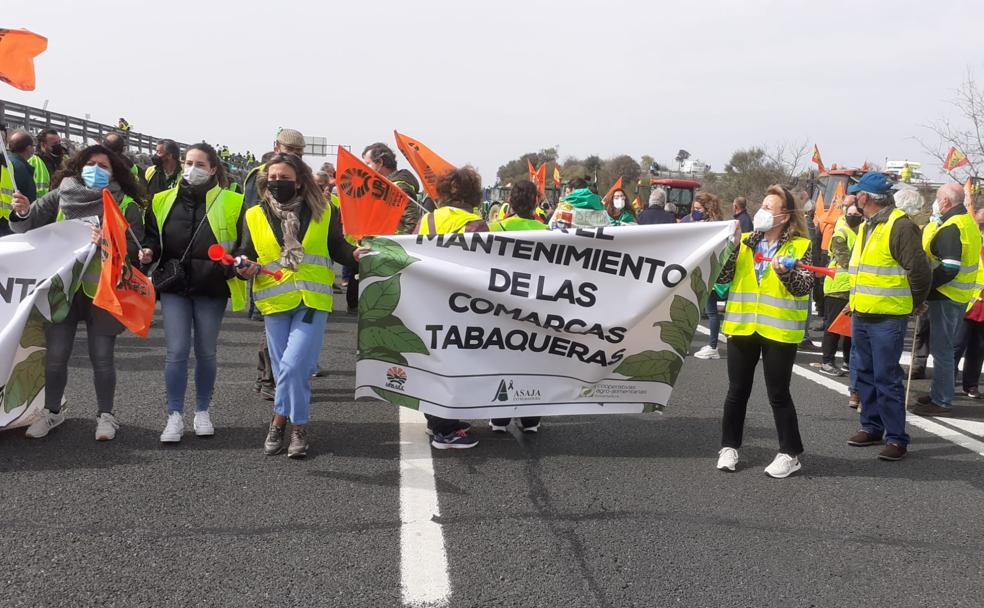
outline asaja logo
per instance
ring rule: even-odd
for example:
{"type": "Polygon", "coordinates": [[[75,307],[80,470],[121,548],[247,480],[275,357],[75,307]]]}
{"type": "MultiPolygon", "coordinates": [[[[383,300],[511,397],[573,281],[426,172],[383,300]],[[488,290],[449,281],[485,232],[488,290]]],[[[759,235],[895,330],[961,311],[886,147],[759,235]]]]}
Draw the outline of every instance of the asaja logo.
{"type": "Polygon", "coordinates": [[[538,401],[542,398],[540,390],[534,387],[529,388],[525,387],[516,388],[513,380],[506,380],[504,379],[500,381],[492,401],[506,402],[511,400],[516,401],[538,401]]]}
{"type": "Polygon", "coordinates": [[[386,372],[387,382],[385,387],[403,391],[402,390],[407,379],[407,374],[402,368],[396,367],[391,367],[386,372]]]}

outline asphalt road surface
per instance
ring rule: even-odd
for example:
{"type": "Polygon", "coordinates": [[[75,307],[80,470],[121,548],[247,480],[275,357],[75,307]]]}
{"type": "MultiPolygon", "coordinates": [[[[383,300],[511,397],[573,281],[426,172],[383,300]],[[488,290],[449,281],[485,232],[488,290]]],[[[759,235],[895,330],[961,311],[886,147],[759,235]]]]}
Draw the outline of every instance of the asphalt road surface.
{"type": "MultiPolygon", "coordinates": [[[[0,433],[0,607],[110,606],[243,607],[446,605],[450,606],[637,607],[984,606],[984,406],[960,399],[956,419],[909,426],[914,439],[908,459],[893,464],[875,459],[878,448],[850,448],[844,440],[856,430],[856,413],[847,407],[842,382],[807,371],[818,356],[800,353],[792,388],[806,449],[802,472],[786,480],[770,480],[762,472],[776,452],[775,432],[761,381],[753,394],[738,473],[716,472],[720,411],[726,384],[726,361],[688,360],[664,415],[548,418],[539,436],[493,435],[477,420],[481,444],[473,450],[430,453],[418,415],[380,402],[354,402],[355,318],[342,314],[330,319],[321,363],[329,376],[313,380],[312,452],[306,462],[263,456],[262,443],[271,407],[251,390],[262,325],[238,315],[227,316],[220,339],[220,374],[212,411],[218,434],[207,441],[189,433],[179,446],[163,446],[157,441],[164,422],[163,335],[158,326],[147,341],[125,335],[118,344],[118,438],[108,443],[94,442],[94,395],[82,331],[70,369],[68,421],[44,440],[26,440],[20,430],[0,433]]],[[[707,340],[699,333],[694,350],[707,340]]]]}

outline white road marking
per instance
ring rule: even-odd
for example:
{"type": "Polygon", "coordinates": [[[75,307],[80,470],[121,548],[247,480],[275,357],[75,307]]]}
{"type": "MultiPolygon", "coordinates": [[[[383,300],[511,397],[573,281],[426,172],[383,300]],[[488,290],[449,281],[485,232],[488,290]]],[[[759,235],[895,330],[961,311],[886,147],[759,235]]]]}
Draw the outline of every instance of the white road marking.
{"type": "Polygon", "coordinates": [[[401,586],[403,605],[417,607],[442,607],[448,605],[451,593],[446,551],[442,527],[433,520],[440,515],[430,443],[424,431],[426,422],[423,414],[404,407],[399,407],[400,433],[400,446],[401,586]]]}
{"type": "MultiPolygon", "coordinates": [[[[907,423],[978,454],[984,457],[984,442],[953,429],[926,417],[907,414],[907,423]]],[[[797,375],[812,381],[844,396],[849,396],[849,391],[847,385],[813,371],[798,364],[794,364],[793,372],[797,375]]],[[[984,431],[984,423],[952,418],[940,418],[941,422],[954,426],[972,434],[977,434],[984,431]]],[[[706,335],[710,334],[710,330],[699,324],[697,330],[706,335]]],[[[718,339],[726,343],[728,337],[721,335],[718,339]]]]}

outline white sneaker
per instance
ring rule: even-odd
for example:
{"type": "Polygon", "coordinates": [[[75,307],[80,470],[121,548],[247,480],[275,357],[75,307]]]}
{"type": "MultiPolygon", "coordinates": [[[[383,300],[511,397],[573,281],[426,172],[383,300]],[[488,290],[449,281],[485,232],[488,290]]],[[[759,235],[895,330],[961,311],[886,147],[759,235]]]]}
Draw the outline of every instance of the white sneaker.
{"type": "Polygon", "coordinates": [[[52,430],[64,422],[65,418],[61,413],[53,413],[45,408],[40,412],[40,417],[31,424],[25,432],[25,436],[29,438],[40,438],[44,437],[52,430]]]}
{"type": "Polygon", "coordinates": [[[102,413],[97,418],[97,425],[95,435],[96,441],[109,441],[114,439],[119,426],[113,415],[109,413],[102,413]]]}
{"type": "Polygon", "coordinates": [[[210,437],[214,435],[215,431],[214,426],[210,418],[209,411],[197,411],[194,417],[193,427],[197,437],[210,437]]]}
{"type": "Polygon", "coordinates": [[[165,443],[177,443],[181,441],[184,431],[183,415],[179,412],[173,412],[168,415],[165,428],[160,437],[160,442],[165,443]]]}
{"type": "Polygon", "coordinates": [[[739,459],[738,451],[734,448],[726,447],[719,450],[719,456],[716,468],[723,471],[734,472],[739,459]]]}
{"type": "Polygon", "coordinates": [[[715,347],[711,347],[708,345],[706,345],[703,347],[694,354],[694,357],[701,359],[720,359],[720,355],[718,349],[715,347]]]}
{"type": "Polygon", "coordinates": [[[768,467],[764,470],[767,475],[773,478],[781,479],[787,477],[801,469],[801,464],[797,457],[779,453],[768,467]]]}

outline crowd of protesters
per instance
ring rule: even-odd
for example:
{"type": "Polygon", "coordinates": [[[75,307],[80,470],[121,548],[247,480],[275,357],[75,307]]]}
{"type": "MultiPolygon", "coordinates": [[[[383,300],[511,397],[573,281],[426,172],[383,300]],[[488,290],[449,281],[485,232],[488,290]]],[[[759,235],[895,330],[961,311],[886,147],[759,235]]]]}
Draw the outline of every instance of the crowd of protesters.
{"type": "MultiPolygon", "coordinates": [[[[918,318],[917,346],[925,353],[913,362],[912,376],[925,375],[925,354],[933,354],[933,388],[909,406],[918,415],[947,416],[952,412],[958,361],[965,356],[961,387],[965,396],[977,399],[984,354],[984,304],[980,301],[983,211],[970,215],[962,187],[951,183],[938,189],[929,222],[920,229],[912,216],[922,205],[914,189],[897,190],[883,173],[865,172],[838,204],[841,217],[834,226],[821,226],[812,220],[809,192],[771,186],[751,216],[746,198],[734,198],[728,219],[718,195],[698,191],[688,212],[678,219],[663,190],[653,189],[644,209],[634,209],[624,188],[601,197],[583,178],[570,180],[558,205],[551,206],[531,181],[515,182],[507,200],[483,214],[481,177],[468,165],[437,176],[437,201],[425,200],[415,174],[398,167],[396,155],[385,143],[366,145],[361,159],[411,197],[396,232],[425,234],[709,222],[736,219],[735,246],[705,304],[711,340],[694,354],[699,359],[720,359],[719,335],[728,336],[728,392],[724,402],[719,470],[737,469],[747,405],[760,360],[776,426],[780,452],[764,472],[779,479],[800,470],[803,447],[789,382],[797,350],[819,350],[818,372],[849,377],[850,406],[860,411],[859,429],[847,441],[852,446],[882,445],[881,460],[899,460],[907,454],[905,383],[900,361],[910,319],[918,318]],[[843,312],[852,316],[850,337],[827,330],[843,312]],[[808,335],[813,314],[822,319],[824,336],[818,349],[808,335]],[[832,269],[823,280],[802,266],[812,264],[832,269]]],[[[164,373],[167,401],[162,443],[182,441],[189,355],[195,353],[195,435],[210,436],[216,432],[209,413],[216,378],[218,337],[227,308],[256,310],[265,321],[257,390],[274,403],[263,450],[300,459],[307,454],[312,376],[319,375],[318,358],[336,287],[345,292],[347,312],[358,311],[358,261],[366,250],[344,234],[335,187],[335,168],[328,162],[313,172],[303,160],[305,139],[296,129],[280,129],[270,151],[252,165],[240,181],[229,174],[229,150],[196,143],[183,152],[173,140],[160,140],[150,166],[142,168],[126,154],[125,134],[115,134],[70,156],[56,131],[14,132],[7,138],[13,175],[6,171],[0,234],[21,233],[64,219],[100,217],[102,189],[113,193],[131,227],[130,259],[152,275],[161,303],[166,349],[164,373]],[[244,260],[234,268],[214,263],[208,253],[215,244],[244,260]],[[344,269],[337,286],[334,264],[344,269]]],[[[92,303],[96,265],[86,272],[66,319],[47,328],[46,406],[26,436],[39,439],[61,424],[68,363],[78,324],[85,321],[97,396],[97,440],[112,440],[119,426],[112,414],[116,380],[113,352],[122,325],[92,303]]],[[[436,449],[471,448],[479,443],[468,422],[427,416],[427,431],[436,449]]],[[[521,432],[539,431],[540,418],[516,419],[521,432]]],[[[489,420],[492,432],[506,432],[510,419],[489,420]]]]}

